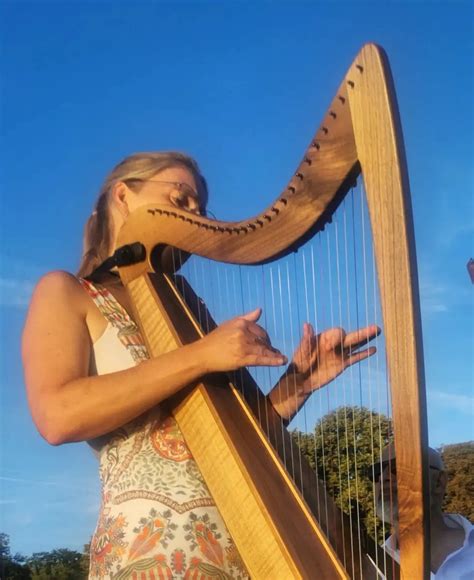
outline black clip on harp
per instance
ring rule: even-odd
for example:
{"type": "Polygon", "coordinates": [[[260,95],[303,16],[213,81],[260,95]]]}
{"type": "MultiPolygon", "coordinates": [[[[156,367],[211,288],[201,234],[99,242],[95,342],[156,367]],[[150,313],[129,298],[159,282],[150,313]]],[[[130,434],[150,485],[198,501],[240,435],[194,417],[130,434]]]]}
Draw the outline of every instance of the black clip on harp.
{"type": "Polygon", "coordinates": [[[146,256],[146,250],[144,245],[138,241],[134,243],[125,245],[117,249],[112,256],[108,258],[101,264],[87,277],[92,281],[97,281],[97,276],[107,272],[114,273],[111,272],[112,268],[131,265],[145,260],[146,256]]]}

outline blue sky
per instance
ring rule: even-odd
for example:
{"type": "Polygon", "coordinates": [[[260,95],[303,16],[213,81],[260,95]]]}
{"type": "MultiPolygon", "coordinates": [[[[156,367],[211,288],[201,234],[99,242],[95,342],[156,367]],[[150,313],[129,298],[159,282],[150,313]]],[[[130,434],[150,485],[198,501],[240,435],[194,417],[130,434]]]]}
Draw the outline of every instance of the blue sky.
{"type": "Polygon", "coordinates": [[[389,54],[397,89],[410,173],[420,279],[430,438],[432,446],[473,439],[473,287],[466,272],[466,262],[473,254],[473,23],[472,2],[198,2],[0,2],[1,209],[0,298],[2,336],[0,530],[11,535],[12,550],[27,553],[62,547],[81,549],[93,530],[99,502],[95,459],[84,444],[51,448],[36,434],[27,410],[20,360],[20,336],[32,287],[42,273],[56,268],[74,271],[78,264],[83,224],[90,212],[103,175],[121,158],[134,151],[173,149],[186,150],[198,159],[211,187],[210,209],[222,219],[239,219],[259,212],[278,195],[294,170],[346,70],[361,46],[369,40],[381,44],[389,54]]]}

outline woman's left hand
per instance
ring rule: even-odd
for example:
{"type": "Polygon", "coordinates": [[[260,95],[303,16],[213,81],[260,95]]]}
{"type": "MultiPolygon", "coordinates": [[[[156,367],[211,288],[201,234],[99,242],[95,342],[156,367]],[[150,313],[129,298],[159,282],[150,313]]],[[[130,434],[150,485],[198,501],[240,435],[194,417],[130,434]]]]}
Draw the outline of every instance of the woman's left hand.
{"type": "Polygon", "coordinates": [[[316,335],[311,324],[305,323],[303,327],[303,335],[300,343],[294,353],[286,374],[294,374],[298,383],[298,387],[308,394],[332,381],[348,367],[371,356],[377,351],[373,346],[366,349],[359,350],[382,331],[378,326],[372,325],[347,333],[341,328],[334,328],[328,329],[316,335]]]}
{"type": "Polygon", "coordinates": [[[366,349],[359,350],[382,331],[378,326],[372,325],[347,333],[341,328],[329,328],[316,336],[310,323],[305,323],[303,329],[303,336],[286,371],[269,394],[269,398],[275,409],[284,420],[289,421],[298,411],[310,394],[333,380],[348,367],[371,356],[377,351],[373,346],[366,349]]]}

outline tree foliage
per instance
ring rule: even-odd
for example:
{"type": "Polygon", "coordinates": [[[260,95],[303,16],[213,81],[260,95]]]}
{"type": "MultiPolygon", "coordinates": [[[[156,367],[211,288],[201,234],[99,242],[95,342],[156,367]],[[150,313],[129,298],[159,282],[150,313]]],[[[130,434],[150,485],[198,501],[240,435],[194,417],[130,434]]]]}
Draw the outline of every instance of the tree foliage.
{"type": "Polygon", "coordinates": [[[0,579],[19,580],[30,580],[31,577],[29,568],[25,563],[25,558],[19,554],[12,556],[10,546],[10,539],[8,535],[4,533],[0,533],[0,579]]]}
{"type": "Polygon", "coordinates": [[[444,462],[448,478],[447,492],[445,498],[443,506],[443,510],[449,513],[459,513],[474,523],[474,441],[469,442],[461,443],[443,446],[440,451],[444,462]]]}
{"type": "Polygon", "coordinates": [[[8,534],[0,533],[0,579],[5,580],[86,580],[88,574],[89,552],[89,545],[84,546],[84,553],[66,549],[59,549],[48,552],[38,552],[27,558],[19,554],[11,556],[10,541],[8,534]]]}
{"type": "Polygon", "coordinates": [[[297,443],[329,493],[344,512],[351,515],[361,521],[369,534],[380,541],[383,535],[382,526],[375,516],[374,501],[374,486],[368,475],[368,470],[376,458],[380,456],[380,450],[391,441],[391,420],[387,417],[363,407],[345,406],[334,410],[318,421],[312,435],[294,431],[293,438],[297,443]]]}
{"type": "Polygon", "coordinates": [[[28,567],[30,568],[32,580],[47,580],[51,579],[58,580],[83,580],[85,576],[82,564],[83,560],[83,555],[79,552],[67,549],[58,549],[50,552],[44,552],[34,553],[27,561],[28,567]]]}

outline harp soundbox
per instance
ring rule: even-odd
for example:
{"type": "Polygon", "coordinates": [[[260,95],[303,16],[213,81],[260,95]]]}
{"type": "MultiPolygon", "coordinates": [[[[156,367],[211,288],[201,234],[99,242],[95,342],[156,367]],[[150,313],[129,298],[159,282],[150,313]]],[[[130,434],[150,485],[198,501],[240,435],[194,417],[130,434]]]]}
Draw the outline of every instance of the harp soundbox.
{"type": "MultiPolygon", "coordinates": [[[[351,516],[323,488],[325,482],[294,447],[294,440],[251,375],[245,369],[233,375],[213,375],[185,389],[169,404],[252,578],[320,578],[371,577],[365,572],[368,558],[385,562],[385,577],[424,578],[428,574],[427,432],[418,290],[409,187],[397,107],[388,62],[381,48],[366,44],[351,65],[303,159],[283,193],[261,215],[239,222],[216,221],[167,207],[146,206],[131,214],[119,234],[118,246],[139,242],[146,248],[144,261],[120,268],[120,276],[129,293],[137,320],[153,357],[198,339],[212,327],[211,314],[177,273],[188,254],[202,256],[216,263],[273,267],[273,263],[291,256],[317,235],[323,237],[360,176],[372,234],[372,251],[380,300],[396,454],[399,521],[400,567],[390,564],[376,540],[365,539],[358,526],[350,525],[351,516]],[[281,458],[292,456],[291,470],[281,458]]],[[[277,287],[280,270],[271,270],[272,291],[277,287]]],[[[299,300],[293,296],[290,306],[299,300]]]]}

